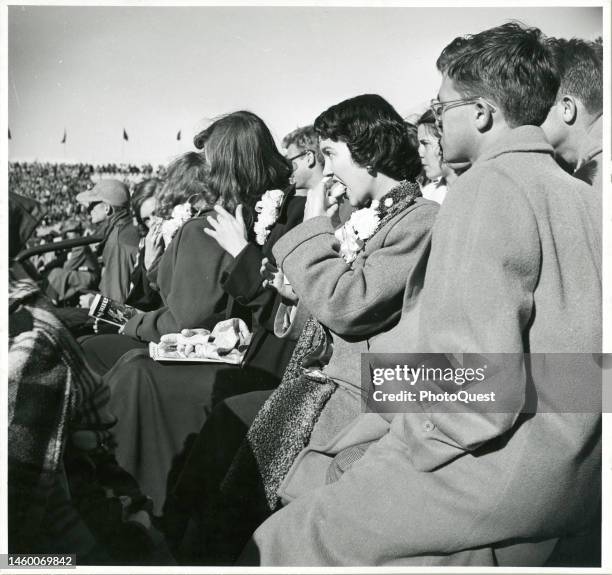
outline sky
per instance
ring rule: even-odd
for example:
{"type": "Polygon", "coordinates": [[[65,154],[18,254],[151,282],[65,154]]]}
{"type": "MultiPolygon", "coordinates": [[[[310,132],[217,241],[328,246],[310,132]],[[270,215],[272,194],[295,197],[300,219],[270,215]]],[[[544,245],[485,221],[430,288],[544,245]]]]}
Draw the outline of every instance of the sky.
{"type": "Polygon", "coordinates": [[[602,34],[602,9],[594,7],[436,8],[398,7],[237,7],[10,6],[8,10],[8,80],[9,160],[78,161],[93,163],[122,162],[165,164],[176,155],[193,148],[192,136],[218,115],[245,108],[262,116],[278,142],[295,127],[308,124],[330,105],[362,93],[378,93],[389,100],[403,116],[416,111],[436,95],[440,80],[434,64],[441,50],[456,36],[475,32],[515,19],[540,28],[546,35],[594,39],[602,34]],[[130,138],[126,143],[122,138],[123,128],[130,138]],[[65,129],[67,136],[65,146],[60,143],[65,129]],[[175,139],[180,129],[182,140],[175,139]]]}

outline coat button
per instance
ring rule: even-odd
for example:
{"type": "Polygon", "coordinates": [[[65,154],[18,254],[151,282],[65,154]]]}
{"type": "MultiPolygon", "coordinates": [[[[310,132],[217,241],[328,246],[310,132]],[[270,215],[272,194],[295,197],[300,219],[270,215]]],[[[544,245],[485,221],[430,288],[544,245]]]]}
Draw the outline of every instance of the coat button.
{"type": "Polygon", "coordinates": [[[435,425],[431,421],[427,420],[423,423],[423,430],[426,432],[430,432],[434,430],[435,429],[435,425]]]}

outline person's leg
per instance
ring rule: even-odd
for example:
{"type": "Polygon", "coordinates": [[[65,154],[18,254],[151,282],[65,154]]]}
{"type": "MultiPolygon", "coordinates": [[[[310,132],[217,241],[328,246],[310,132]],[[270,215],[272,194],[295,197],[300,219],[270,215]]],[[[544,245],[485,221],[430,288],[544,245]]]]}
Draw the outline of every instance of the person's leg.
{"type": "Polygon", "coordinates": [[[161,513],[166,495],[169,474],[185,450],[201,428],[211,410],[216,375],[218,371],[239,370],[236,366],[221,364],[202,364],[194,365],[160,364],[149,358],[146,350],[133,350],[125,355],[104,378],[112,391],[109,406],[118,419],[114,432],[118,442],[117,459],[121,466],[137,479],[144,493],[153,498],[156,516],[161,513]]]}
{"type": "Polygon", "coordinates": [[[252,531],[266,517],[252,510],[260,507],[251,496],[260,479],[256,472],[249,474],[253,484],[244,487],[248,502],[241,501],[238,493],[229,497],[221,495],[220,485],[260,408],[273,391],[265,390],[247,393],[228,398],[216,405],[200,432],[190,451],[166,506],[164,516],[167,534],[176,546],[181,546],[180,554],[184,563],[231,563],[227,556],[235,557],[252,531]],[[238,528],[242,527],[241,533],[237,533],[232,525],[237,515],[238,528]],[[186,535],[184,532],[191,517],[191,525],[186,535]],[[255,513],[258,519],[248,520],[255,513]]]}
{"type": "Polygon", "coordinates": [[[65,308],[58,307],[53,310],[56,316],[72,334],[75,338],[93,333],[93,320],[88,314],[88,310],[84,308],[64,307],[65,308]]]}
{"type": "Polygon", "coordinates": [[[82,336],[77,340],[82,349],[89,367],[96,373],[101,376],[105,375],[124,354],[133,349],[143,349],[147,348],[148,344],[120,334],[99,334],[82,336]]]}
{"type": "Polygon", "coordinates": [[[491,468],[483,461],[483,473],[469,473],[476,467],[465,459],[455,471],[422,472],[415,469],[407,455],[406,445],[390,432],[376,444],[369,448],[362,458],[336,482],[319,488],[293,501],[267,519],[255,532],[241,559],[242,564],[258,561],[264,566],[320,566],[438,564],[460,564],[469,557],[471,564],[490,565],[493,556],[488,546],[496,535],[490,524],[497,508],[502,502],[504,487],[509,478],[503,474],[491,475],[491,468]],[[481,553],[466,552],[480,546],[486,550],[481,553]],[[487,477],[491,478],[488,484],[475,489],[487,477]]]}

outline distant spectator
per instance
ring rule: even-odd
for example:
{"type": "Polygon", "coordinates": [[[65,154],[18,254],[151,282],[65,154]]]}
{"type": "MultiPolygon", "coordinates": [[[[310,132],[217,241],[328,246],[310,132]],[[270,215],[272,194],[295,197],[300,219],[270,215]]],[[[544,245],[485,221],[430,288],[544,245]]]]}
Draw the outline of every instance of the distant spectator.
{"type": "MultiPolygon", "coordinates": [[[[442,149],[440,143],[441,134],[436,124],[432,111],[428,109],[419,119],[417,124],[418,136],[418,149],[425,175],[425,180],[422,185],[422,196],[441,204],[445,197],[449,186],[457,179],[459,170],[456,170],[444,161],[442,149]]],[[[460,171],[466,170],[464,165],[460,171]]]]}
{"type": "MultiPolygon", "coordinates": [[[[48,284],[46,293],[56,305],[75,305],[79,302],[75,298],[97,287],[100,280],[100,266],[89,245],[75,247],[67,253],[61,254],[59,258],[51,264],[52,268],[48,270],[47,279],[48,284]]],[[[67,220],[62,228],[66,240],[83,237],[83,226],[79,220],[67,220]]]]}
{"type": "Polygon", "coordinates": [[[131,200],[131,207],[134,220],[134,224],[138,226],[139,232],[142,236],[146,235],[149,229],[149,221],[154,214],[156,209],[157,195],[162,185],[161,179],[155,178],[148,178],[135,185],[131,200]]]}
{"type": "MultiPolygon", "coordinates": [[[[138,252],[138,231],[131,221],[129,210],[129,195],[127,187],[122,182],[112,179],[101,180],[93,189],[78,194],[76,198],[79,203],[86,205],[93,225],[99,224],[99,232],[103,237],[98,249],[102,257],[104,268],[98,290],[104,295],[112,299],[124,303],[130,290],[130,280],[138,252]]],[[[81,297],[81,307],[89,307],[93,295],[81,297]]]]}
{"type": "Polygon", "coordinates": [[[291,181],[295,186],[297,195],[302,195],[319,183],[323,176],[324,158],[319,148],[319,139],[312,125],[298,128],[285,136],[282,142],[283,146],[286,150],[286,156],[288,160],[292,162],[293,170],[291,181]]]}
{"type": "Polygon", "coordinates": [[[146,271],[153,267],[163,252],[163,245],[161,235],[161,220],[156,214],[156,208],[162,184],[161,180],[154,178],[148,178],[136,185],[131,200],[131,206],[133,211],[135,223],[137,223],[140,236],[139,251],[137,260],[131,280],[130,291],[127,299],[127,303],[143,311],[149,311],[162,305],[161,295],[153,287],[146,271]]]}

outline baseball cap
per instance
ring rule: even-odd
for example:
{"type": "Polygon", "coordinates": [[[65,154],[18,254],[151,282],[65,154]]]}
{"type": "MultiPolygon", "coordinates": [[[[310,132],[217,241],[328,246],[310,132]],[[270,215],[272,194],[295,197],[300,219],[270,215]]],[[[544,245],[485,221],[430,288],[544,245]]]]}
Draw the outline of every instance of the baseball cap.
{"type": "Polygon", "coordinates": [[[86,204],[102,201],[114,206],[127,206],[129,202],[129,192],[127,186],[121,181],[114,179],[104,179],[99,182],[91,189],[77,194],[76,199],[79,203],[86,204]]]}

